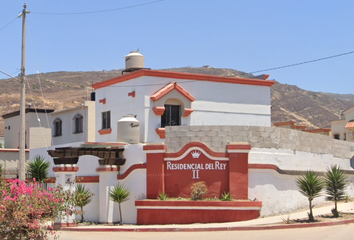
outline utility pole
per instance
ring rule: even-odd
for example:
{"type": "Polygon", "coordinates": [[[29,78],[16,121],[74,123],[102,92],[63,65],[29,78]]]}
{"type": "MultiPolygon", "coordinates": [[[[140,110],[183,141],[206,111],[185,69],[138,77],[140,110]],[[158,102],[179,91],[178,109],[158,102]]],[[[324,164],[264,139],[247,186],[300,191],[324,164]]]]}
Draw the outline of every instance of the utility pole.
{"type": "Polygon", "coordinates": [[[21,86],[20,109],[20,128],[19,161],[19,180],[24,181],[25,181],[25,170],[26,166],[25,159],[25,136],[26,138],[25,130],[26,132],[25,125],[25,76],[26,54],[26,14],[31,12],[30,11],[26,9],[27,5],[28,4],[24,4],[24,8],[22,12],[18,17],[22,17],[22,48],[21,71],[21,86]]]}

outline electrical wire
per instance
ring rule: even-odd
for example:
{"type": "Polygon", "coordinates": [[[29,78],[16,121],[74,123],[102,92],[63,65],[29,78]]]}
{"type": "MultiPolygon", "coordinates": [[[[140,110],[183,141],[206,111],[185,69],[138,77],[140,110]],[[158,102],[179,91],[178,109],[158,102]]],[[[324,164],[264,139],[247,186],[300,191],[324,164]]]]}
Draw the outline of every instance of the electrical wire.
{"type": "Polygon", "coordinates": [[[1,28],[0,27],[0,32],[2,30],[12,23],[17,19],[19,18],[17,17],[10,22],[1,28]]]}
{"type": "Polygon", "coordinates": [[[342,56],[352,54],[354,53],[354,51],[350,51],[350,52],[343,53],[330,56],[316,59],[302,62],[298,63],[291,64],[278,67],[277,67],[266,69],[250,72],[251,74],[260,72],[269,71],[285,68],[301,65],[310,63],[324,60],[328,59],[342,56]]]}
{"type": "Polygon", "coordinates": [[[153,4],[164,1],[165,0],[156,0],[158,1],[154,1],[140,4],[128,6],[126,7],[117,8],[104,10],[92,11],[87,12],[83,12],[65,13],[54,13],[36,12],[32,12],[30,13],[37,14],[56,15],[74,15],[87,14],[91,14],[107,12],[115,11],[132,8],[138,7],[146,5],[153,4]]]}

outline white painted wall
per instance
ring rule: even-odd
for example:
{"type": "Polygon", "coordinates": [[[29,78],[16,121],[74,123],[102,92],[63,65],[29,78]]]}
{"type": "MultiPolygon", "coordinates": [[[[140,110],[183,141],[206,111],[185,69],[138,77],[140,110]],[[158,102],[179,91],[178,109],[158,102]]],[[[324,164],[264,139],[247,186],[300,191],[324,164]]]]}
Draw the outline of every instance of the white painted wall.
{"type": "Polygon", "coordinates": [[[347,135],[346,138],[348,137],[348,132],[345,128],[345,126],[347,123],[348,122],[344,119],[340,120],[334,121],[331,122],[331,126],[332,138],[333,136],[333,139],[335,134],[339,134],[339,136],[340,140],[344,140],[344,134],[346,134],[347,135]]]}
{"type": "Polygon", "coordinates": [[[249,154],[249,163],[269,164],[273,164],[277,166],[283,170],[294,170],[305,171],[309,170],[318,171],[326,171],[330,166],[335,164],[339,165],[344,169],[349,170],[353,170],[350,164],[350,160],[346,158],[340,158],[334,157],[330,154],[318,154],[306,152],[296,151],[291,150],[287,149],[261,148],[252,148],[249,154]]]}
{"type": "MultiPolygon", "coordinates": [[[[50,132],[46,129],[50,129],[48,125],[47,117],[45,113],[39,113],[29,112],[25,114],[25,122],[26,126],[25,127],[26,135],[25,140],[26,144],[29,149],[33,147],[35,148],[39,146],[43,147],[52,145],[50,140],[49,142],[50,136],[50,132]],[[35,135],[35,139],[31,139],[31,130],[33,135],[35,135]]],[[[7,118],[5,120],[5,148],[19,148],[20,121],[20,116],[18,115],[13,117],[7,118]]]]}
{"type": "Polygon", "coordinates": [[[85,101],[83,105],[81,106],[56,112],[51,113],[51,122],[52,132],[54,135],[54,126],[53,121],[58,118],[62,120],[62,136],[53,136],[53,145],[65,144],[75,142],[95,142],[95,121],[96,123],[95,114],[95,102],[91,101],[85,101]],[[75,123],[73,119],[77,114],[83,115],[83,133],[74,133],[75,127],[75,123]]]}
{"type": "MultiPolygon", "coordinates": [[[[95,139],[99,142],[116,142],[116,122],[125,115],[130,113],[137,114],[137,118],[140,122],[140,126],[141,142],[162,142],[155,130],[161,124],[161,117],[156,115],[152,110],[156,103],[151,100],[150,96],[171,82],[176,82],[197,99],[191,103],[191,108],[195,111],[188,117],[182,117],[182,125],[234,125],[271,126],[270,109],[270,87],[202,81],[184,80],[143,76],[138,78],[117,84],[102,88],[96,90],[96,129],[100,130],[102,126],[102,112],[111,111],[111,122],[112,134],[100,135],[97,131],[95,139]],[[128,97],[128,92],[136,91],[136,98],[128,97]],[[98,103],[105,98],[106,104],[98,103]]],[[[171,97],[176,98],[175,93],[171,92],[171,97]]],[[[186,100],[181,97],[181,101],[185,102],[186,100]]]]}
{"type": "MultiPolygon", "coordinates": [[[[249,199],[254,200],[255,198],[260,201],[262,201],[261,216],[267,216],[291,212],[298,209],[308,209],[308,199],[299,192],[295,181],[298,176],[282,175],[273,170],[253,169],[249,169],[249,199]]],[[[354,189],[353,178],[351,178],[345,193],[353,197],[354,189]]],[[[326,204],[324,192],[321,197],[317,198],[313,201],[313,205],[316,206],[326,204]]],[[[314,209],[314,214],[316,214],[316,209],[314,209]]]]}

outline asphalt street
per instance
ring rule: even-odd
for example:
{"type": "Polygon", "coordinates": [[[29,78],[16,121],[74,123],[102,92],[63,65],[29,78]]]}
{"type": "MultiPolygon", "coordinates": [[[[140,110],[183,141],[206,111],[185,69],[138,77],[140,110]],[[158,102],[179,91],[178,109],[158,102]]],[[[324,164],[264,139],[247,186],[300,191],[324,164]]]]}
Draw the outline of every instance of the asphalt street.
{"type": "Polygon", "coordinates": [[[349,224],[345,225],[341,225],[324,227],[302,228],[292,229],[270,230],[239,231],[228,231],[206,232],[144,232],[146,233],[138,232],[87,232],[65,231],[59,231],[59,240],[108,240],[112,239],[137,240],[143,239],[146,240],[190,240],[213,240],[217,239],[228,240],[233,240],[237,239],[246,240],[263,239],[261,240],[273,239],[271,240],[277,239],[296,240],[307,239],[318,240],[316,239],[327,240],[339,239],[341,240],[354,239],[353,228],[354,230],[354,224],[349,224]]]}

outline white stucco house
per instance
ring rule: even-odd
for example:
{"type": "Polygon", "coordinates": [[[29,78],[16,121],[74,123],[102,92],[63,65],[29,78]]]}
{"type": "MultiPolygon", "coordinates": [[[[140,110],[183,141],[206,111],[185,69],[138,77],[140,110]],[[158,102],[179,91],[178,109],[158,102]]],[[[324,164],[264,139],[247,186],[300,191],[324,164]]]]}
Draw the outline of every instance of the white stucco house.
{"type": "Polygon", "coordinates": [[[335,139],[347,141],[354,141],[354,107],[344,111],[341,113],[341,117],[339,120],[333,121],[331,123],[331,129],[333,138],[335,139]]]}
{"type": "Polygon", "coordinates": [[[96,142],[111,142],[117,140],[117,121],[129,113],[135,115],[140,124],[140,142],[164,142],[165,126],[201,125],[238,125],[271,127],[271,113],[270,88],[275,82],[264,79],[251,79],[236,77],[226,77],[196,74],[149,70],[144,69],[101,82],[93,84],[96,96],[96,142]]]}

